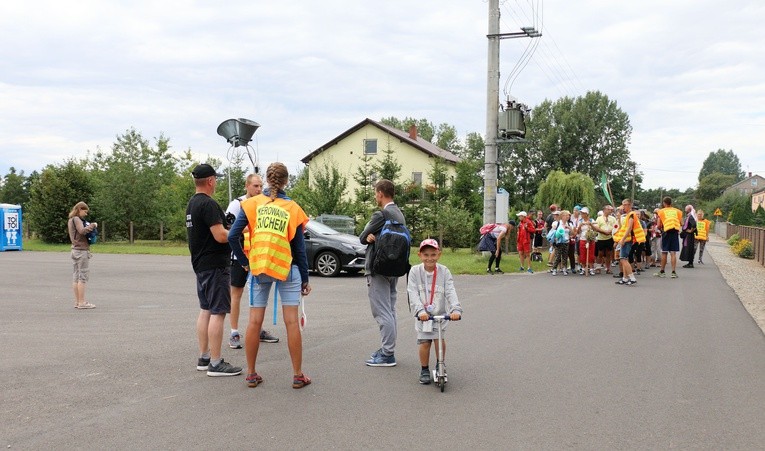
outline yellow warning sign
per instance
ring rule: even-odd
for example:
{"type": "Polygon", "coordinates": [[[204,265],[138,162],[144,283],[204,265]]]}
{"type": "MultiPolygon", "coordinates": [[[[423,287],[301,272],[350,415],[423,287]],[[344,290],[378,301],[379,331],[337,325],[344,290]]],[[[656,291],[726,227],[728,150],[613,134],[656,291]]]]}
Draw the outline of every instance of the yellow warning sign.
{"type": "Polygon", "coordinates": [[[722,212],[720,209],[721,208],[717,208],[714,213],[714,216],[722,216],[723,213],[722,212]]]}

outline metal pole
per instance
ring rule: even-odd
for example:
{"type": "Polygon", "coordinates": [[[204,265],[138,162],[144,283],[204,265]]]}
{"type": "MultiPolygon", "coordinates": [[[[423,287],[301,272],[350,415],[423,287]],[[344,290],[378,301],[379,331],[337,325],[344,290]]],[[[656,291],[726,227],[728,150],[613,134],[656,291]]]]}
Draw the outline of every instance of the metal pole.
{"type": "Polygon", "coordinates": [[[483,223],[491,223],[496,222],[497,164],[497,135],[499,100],[499,36],[499,22],[500,18],[499,7],[499,0],[489,0],[488,49],[487,94],[487,118],[485,140],[484,194],[484,204],[483,223]]]}

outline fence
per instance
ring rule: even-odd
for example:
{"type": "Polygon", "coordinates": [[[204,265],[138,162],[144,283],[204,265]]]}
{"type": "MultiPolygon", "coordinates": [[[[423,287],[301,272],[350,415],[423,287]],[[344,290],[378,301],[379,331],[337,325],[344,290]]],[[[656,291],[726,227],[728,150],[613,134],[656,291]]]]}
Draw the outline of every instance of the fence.
{"type": "Polygon", "coordinates": [[[715,227],[717,235],[727,240],[728,239],[735,234],[738,234],[740,238],[748,240],[752,242],[755,260],[762,265],[765,266],[765,228],[736,225],[729,223],[718,222],[715,227]]]}

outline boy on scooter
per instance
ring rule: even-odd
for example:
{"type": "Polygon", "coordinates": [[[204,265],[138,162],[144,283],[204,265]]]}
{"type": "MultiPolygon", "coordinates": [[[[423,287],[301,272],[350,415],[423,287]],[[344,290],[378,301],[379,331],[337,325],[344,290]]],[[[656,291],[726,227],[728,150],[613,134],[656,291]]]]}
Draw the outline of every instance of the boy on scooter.
{"type": "MultiPolygon", "coordinates": [[[[438,242],[434,239],[426,239],[420,243],[418,255],[422,263],[412,267],[409,274],[407,291],[415,315],[418,319],[415,324],[421,369],[419,379],[420,384],[430,384],[432,380],[429,368],[430,349],[433,342],[438,346],[438,324],[428,318],[438,315],[448,315],[450,320],[460,320],[462,312],[462,308],[459,302],[450,270],[445,266],[437,263],[441,254],[438,242]]],[[[445,354],[446,344],[443,338],[446,324],[444,321],[441,325],[442,348],[445,354]]]]}

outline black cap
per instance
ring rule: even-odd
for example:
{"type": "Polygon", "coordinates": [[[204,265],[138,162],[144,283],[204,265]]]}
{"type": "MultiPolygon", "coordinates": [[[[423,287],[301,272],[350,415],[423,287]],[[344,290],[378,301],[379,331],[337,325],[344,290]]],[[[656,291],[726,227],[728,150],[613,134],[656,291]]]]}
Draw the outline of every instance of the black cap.
{"type": "Polygon", "coordinates": [[[223,177],[223,174],[218,174],[215,170],[211,165],[207,164],[198,164],[192,172],[192,176],[196,179],[206,178],[213,176],[219,177],[223,177]]]}

